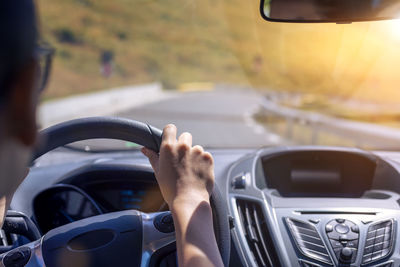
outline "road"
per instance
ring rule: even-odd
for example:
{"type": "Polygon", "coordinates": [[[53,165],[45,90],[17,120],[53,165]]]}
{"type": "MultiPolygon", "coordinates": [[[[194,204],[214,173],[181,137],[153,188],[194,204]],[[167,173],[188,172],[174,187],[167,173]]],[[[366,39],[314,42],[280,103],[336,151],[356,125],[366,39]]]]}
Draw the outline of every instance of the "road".
{"type": "Polygon", "coordinates": [[[178,128],[179,132],[187,131],[193,134],[194,137],[193,142],[207,147],[215,147],[250,148],[279,144],[282,140],[277,135],[270,133],[263,127],[259,125],[253,120],[252,115],[258,108],[262,100],[262,96],[253,91],[232,89],[217,89],[212,91],[177,93],[173,97],[128,110],[114,115],[133,119],[148,123],[162,129],[163,126],[168,123],[174,123],[178,128]]]}
{"type": "MultiPolygon", "coordinates": [[[[44,128],[59,122],[79,118],[93,116],[120,116],[144,122],[161,128],[168,123],[174,123],[178,128],[179,132],[187,131],[192,133],[194,137],[194,143],[213,148],[258,148],[264,146],[291,144],[337,145],[357,146],[364,148],[390,149],[400,142],[400,131],[389,127],[367,123],[358,122],[335,118],[313,112],[307,112],[280,105],[279,101],[248,89],[240,89],[236,87],[224,87],[220,85],[213,91],[184,92],[163,90],[160,84],[154,84],[123,87],[44,103],[40,109],[40,121],[44,128]],[[254,120],[253,114],[261,109],[266,118],[279,119],[277,124],[267,124],[261,125],[254,120]],[[277,132],[283,135],[278,137],[277,132]]],[[[85,145],[85,149],[109,149],[131,147],[131,143],[112,141],[90,140],[79,144],[79,148],[85,145]]]]}

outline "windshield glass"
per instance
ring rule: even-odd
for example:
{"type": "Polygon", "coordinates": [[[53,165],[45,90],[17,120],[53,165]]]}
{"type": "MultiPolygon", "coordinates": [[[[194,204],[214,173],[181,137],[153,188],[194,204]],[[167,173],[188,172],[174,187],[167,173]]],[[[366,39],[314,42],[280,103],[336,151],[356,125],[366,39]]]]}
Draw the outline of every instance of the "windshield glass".
{"type": "MultiPolygon", "coordinates": [[[[39,113],[42,128],[70,119],[91,116],[121,116],[145,122],[160,128],[169,123],[175,123],[180,131],[190,131],[194,136],[194,142],[206,147],[247,148],[277,145],[300,144],[355,146],[370,149],[396,149],[400,138],[400,49],[400,22],[395,20],[352,24],[300,24],[267,22],[259,15],[259,1],[157,0],[39,0],[39,5],[43,38],[56,48],[50,80],[41,105],[39,113]]],[[[136,148],[134,144],[122,142],[109,142],[106,147],[115,149],[136,148]]],[[[103,142],[83,143],[79,145],[87,149],[105,146],[103,142]]]]}

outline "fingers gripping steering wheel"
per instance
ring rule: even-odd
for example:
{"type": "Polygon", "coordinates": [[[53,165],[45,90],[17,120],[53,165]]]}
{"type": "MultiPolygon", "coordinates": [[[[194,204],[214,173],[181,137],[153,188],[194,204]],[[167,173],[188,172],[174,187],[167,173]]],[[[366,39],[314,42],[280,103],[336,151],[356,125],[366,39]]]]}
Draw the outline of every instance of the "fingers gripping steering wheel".
{"type": "MultiPolygon", "coordinates": [[[[95,216],[71,223],[54,229],[45,234],[41,239],[24,247],[30,247],[32,256],[30,262],[34,259],[39,265],[52,266],[96,267],[103,266],[151,266],[152,258],[161,248],[174,243],[175,239],[174,233],[165,233],[158,231],[154,224],[162,213],[145,213],[134,210],[129,210],[95,216]]],[[[143,123],[126,119],[106,117],[94,117],[69,121],[51,127],[41,132],[39,140],[42,140],[35,151],[33,160],[56,148],[74,142],[90,139],[104,138],[128,141],[145,146],[159,153],[162,134],[161,130],[143,123]]],[[[215,186],[210,201],[212,207],[215,235],[224,264],[228,265],[230,253],[230,233],[226,207],[221,195],[215,186]]]]}

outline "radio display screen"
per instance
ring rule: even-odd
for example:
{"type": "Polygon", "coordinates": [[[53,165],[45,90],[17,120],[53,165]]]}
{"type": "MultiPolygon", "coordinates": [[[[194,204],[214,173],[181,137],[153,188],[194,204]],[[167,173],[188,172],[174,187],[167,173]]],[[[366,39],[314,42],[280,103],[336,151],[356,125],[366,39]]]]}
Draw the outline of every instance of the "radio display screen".
{"type": "Polygon", "coordinates": [[[367,190],[371,188],[376,166],[376,163],[370,158],[359,154],[339,151],[295,151],[269,156],[261,158],[261,162],[264,174],[265,186],[271,189],[277,189],[281,196],[292,197],[360,197],[367,190]]]}

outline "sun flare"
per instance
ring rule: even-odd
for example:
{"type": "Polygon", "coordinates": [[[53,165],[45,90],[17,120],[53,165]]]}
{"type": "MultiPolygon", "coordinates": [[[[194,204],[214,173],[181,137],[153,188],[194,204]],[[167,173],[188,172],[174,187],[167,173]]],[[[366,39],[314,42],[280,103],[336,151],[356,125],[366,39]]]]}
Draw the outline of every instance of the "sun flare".
{"type": "Polygon", "coordinates": [[[392,36],[395,40],[400,41],[400,19],[395,19],[397,20],[388,21],[389,30],[392,36]]]}

